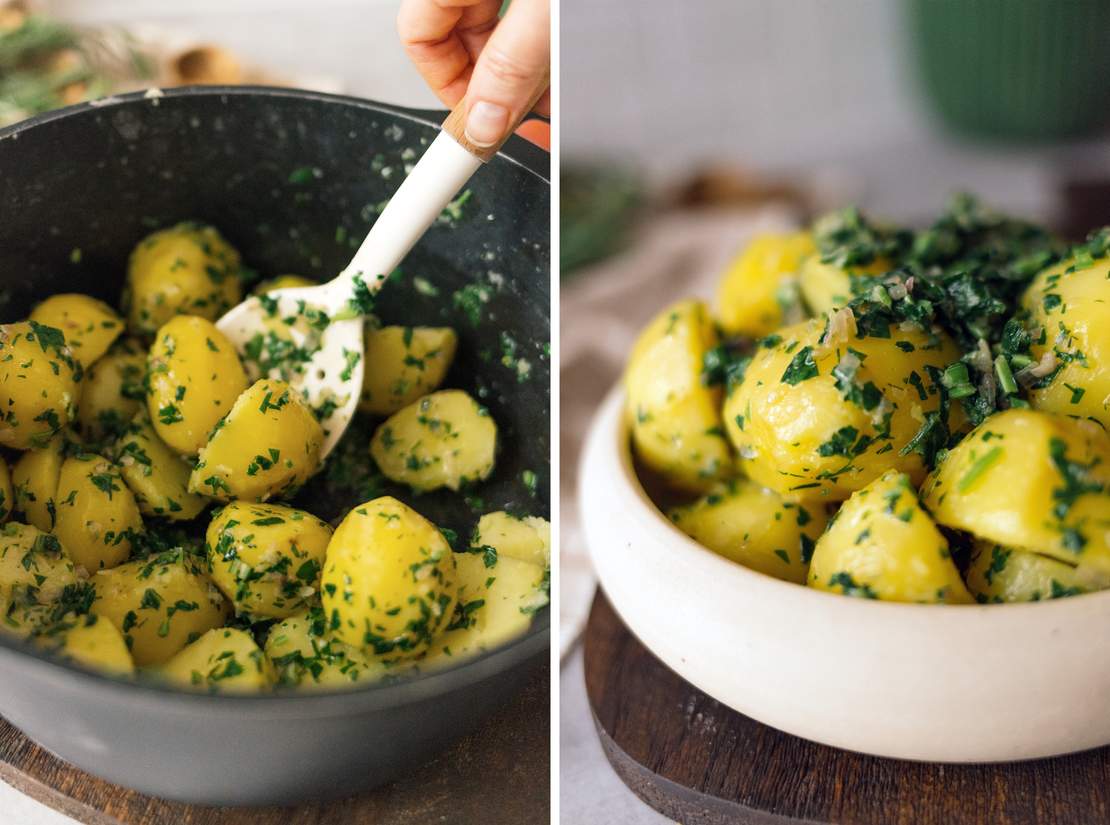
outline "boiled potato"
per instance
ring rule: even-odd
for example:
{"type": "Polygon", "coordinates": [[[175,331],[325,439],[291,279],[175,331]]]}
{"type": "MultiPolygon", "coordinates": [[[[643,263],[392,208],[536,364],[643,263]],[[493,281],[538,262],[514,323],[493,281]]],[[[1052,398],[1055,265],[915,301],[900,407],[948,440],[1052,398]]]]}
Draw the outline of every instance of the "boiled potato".
{"type": "Polygon", "coordinates": [[[202,450],[190,478],[189,490],[222,500],[264,501],[273,498],[290,498],[319,467],[323,433],[321,426],[298,392],[283,381],[262,378],[241,394],[202,450]]]}
{"type": "Polygon", "coordinates": [[[828,313],[849,303],[854,296],[851,286],[853,277],[881,275],[891,269],[890,262],[884,259],[877,259],[866,265],[843,268],[832,263],[822,262],[820,254],[812,254],[801,265],[799,286],[806,305],[814,315],[828,313]]]}
{"type": "Polygon", "coordinates": [[[278,622],[269,632],[264,649],[275,670],[278,684],[302,689],[343,687],[355,683],[377,682],[387,677],[411,672],[411,665],[393,658],[366,653],[357,648],[343,643],[332,637],[327,628],[328,622],[321,608],[313,608],[301,611],[278,622]]]}
{"type": "Polygon", "coordinates": [[[149,383],[148,410],[156,432],[165,443],[182,455],[195,455],[206,443],[213,429],[227,413],[248,384],[247,377],[233,345],[210,321],[199,317],[182,315],[174,318],[159,329],[148,357],[149,383]]]}
{"type": "Polygon", "coordinates": [[[116,311],[103,302],[83,294],[68,293],[53,295],[35,307],[30,316],[30,320],[61,330],[73,356],[86,366],[90,366],[104,355],[112,344],[124,331],[124,323],[116,311]]]}
{"type": "Polygon", "coordinates": [[[14,466],[12,473],[16,509],[26,521],[43,531],[48,532],[54,529],[57,513],[56,497],[62,465],[65,459],[66,440],[62,434],[52,439],[48,445],[40,449],[29,450],[23,453],[14,466]]]}
{"type": "Polygon", "coordinates": [[[270,663],[249,633],[238,628],[213,628],[177,653],[159,669],[159,674],[169,681],[183,687],[211,692],[258,692],[269,688],[274,683],[274,675],[270,663]]]}
{"type": "Polygon", "coordinates": [[[120,340],[101,358],[89,368],[85,374],[77,416],[78,427],[86,441],[95,443],[118,437],[125,429],[137,411],[145,406],[146,392],[143,382],[147,359],[146,349],[133,337],[120,340]]]}
{"type": "Polygon", "coordinates": [[[21,608],[38,605],[51,605],[59,599],[67,588],[77,584],[78,578],[72,561],[56,537],[29,525],[13,522],[0,526],[0,611],[5,618],[0,627],[10,630],[19,630],[22,624],[21,608]]]}
{"type": "Polygon", "coordinates": [[[75,417],[82,368],[71,353],[60,330],[30,321],[0,326],[0,445],[23,450],[43,446],[75,417]]]}
{"type": "Polygon", "coordinates": [[[96,595],[92,611],[109,620],[122,632],[136,665],[142,666],[161,664],[210,629],[223,626],[230,613],[227,603],[218,590],[204,575],[195,561],[180,547],[148,559],[132,561],[91,576],[96,595]]]}
{"type": "Polygon", "coordinates": [[[212,520],[206,535],[206,548],[213,580],[233,605],[236,613],[254,618],[281,618],[289,616],[307,606],[319,593],[320,575],[332,530],[329,525],[307,512],[279,505],[232,502],[212,520]]]}
{"type": "Polygon", "coordinates": [[[471,543],[474,547],[491,546],[495,548],[500,556],[510,557],[535,564],[545,568],[550,567],[550,524],[543,518],[528,516],[519,517],[503,511],[498,511],[483,515],[479,521],[471,543]]]}
{"type": "MultiPolygon", "coordinates": [[[[782,494],[841,501],[890,469],[898,469],[920,482],[926,471],[919,453],[900,454],[918,431],[927,414],[939,410],[941,394],[928,369],[941,370],[960,355],[952,342],[940,332],[936,336],[892,325],[889,337],[857,337],[851,309],[842,309],[830,323],[829,340],[823,340],[825,321],[816,319],[784,329],[758,349],[739,384],[730,393],[724,404],[725,427],[742,460],[743,469],[753,480],[782,494]],[[834,340],[833,324],[840,328],[834,340]]],[[[949,412],[949,424],[955,430],[964,423],[958,406],[949,412]]]]}
{"type": "Polygon", "coordinates": [[[1002,546],[988,542],[978,542],[972,554],[966,579],[968,588],[979,603],[994,603],[1036,601],[1070,596],[1105,588],[1110,585],[1110,578],[1086,575],[1074,566],[1047,556],[1002,546]]]}
{"type": "Polygon", "coordinates": [[[453,360],[457,345],[457,336],[453,329],[445,328],[386,326],[378,329],[368,329],[365,334],[364,374],[359,406],[362,411],[380,415],[390,415],[436,389],[442,382],[453,360]]]}
{"type": "Polygon", "coordinates": [[[13,490],[12,478],[7,462],[0,456],[0,522],[4,522],[11,516],[16,503],[13,490]]]}
{"type": "Polygon", "coordinates": [[[705,353],[718,344],[717,334],[704,305],[698,301],[681,301],[659,314],[641,333],[632,351],[624,378],[634,446],[641,461],[677,489],[700,493],[731,473],[732,457],[721,426],[719,389],[706,386],[701,378],[705,353]]]}
{"type": "Polygon", "coordinates": [[[283,289],[308,287],[317,286],[317,282],[299,275],[291,274],[284,274],[263,281],[257,284],[251,293],[255,295],[263,295],[269,292],[283,289]]]}
{"type": "Polygon", "coordinates": [[[120,631],[113,623],[94,614],[78,615],[71,613],[35,632],[33,641],[54,655],[94,670],[118,676],[131,676],[134,672],[134,665],[131,655],[120,631]]]}
{"type": "Polygon", "coordinates": [[[142,240],[131,254],[123,303],[128,312],[128,324],[133,334],[149,337],[176,315],[185,314],[215,320],[241,301],[240,256],[213,227],[191,222],[186,222],[153,233],[142,240]]]}
{"type": "Polygon", "coordinates": [[[90,573],[111,568],[127,560],[131,553],[135,536],[143,531],[143,522],[134,496],[122,478],[119,467],[108,460],[97,455],[82,454],[65,459],[61,467],[55,500],[56,516],[54,531],[75,563],[90,573]]]}
{"type": "Polygon", "coordinates": [[[815,544],[827,521],[823,505],[806,505],[784,499],[778,494],[745,479],[724,483],[693,504],[674,508],[668,514],[674,524],[693,539],[716,553],[753,570],[788,581],[804,584],[815,544]]]}
{"type": "Polygon", "coordinates": [[[461,390],[446,390],[433,393],[395,413],[377,429],[371,442],[371,454],[384,475],[394,481],[408,485],[419,492],[446,487],[455,491],[465,484],[485,480],[493,470],[497,442],[497,428],[489,412],[461,390]]]}
{"type": "Polygon", "coordinates": [[[940,524],[966,531],[982,539],[1008,547],[1035,552],[1102,573],[1110,572],[1110,438],[1097,423],[1034,410],[1010,409],[988,418],[950,451],[922,487],[922,499],[940,524]]]}
{"type": "Polygon", "coordinates": [[[921,506],[908,475],[897,471],[889,471],[848,498],[815,546],[808,579],[810,587],[853,596],[903,602],[965,604],[973,601],[951,556],[947,541],[921,506]]]}
{"type": "Polygon", "coordinates": [[[208,503],[203,497],[189,491],[188,487],[191,465],[177,453],[166,445],[156,433],[145,410],[140,410],[116,442],[114,451],[123,479],[133,494],[142,514],[148,516],[156,516],[176,521],[194,519],[208,503]]]}
{"type": "Polygon", "coordinates": [[[1022,302],[1030,314],[1030,325],[1044,330],[1043,339],[1035,339],[1030,350],[1033,358],[1038,361],[1048,353],[1054,357],[1059,370],[1044,379],[1045,386],[1032,388],[1029,399],[1035,408],[1068,415],[1093,418],[1110,429],[1110,279],[1110,258],[1104,258],[1082,268],[1074,261],[1067,261],[1040,273],[1027,290],[1022,302]]]}
{"type": "Polygon", "coordinates": [[[341,642],[380,654],[421,652],[451,619],[456,597],[455,560],[446,539],[436,527],[406,505],[390,497],[380,497],[355,508],[341,521],[328,546],[322,580],[322,603],[331,630],[341,642]]]}
{"type": "Polygon", "coordinates": [[[455,553],[459,597],[452,619],[445,632],[435,639],[428,654],[420,663],[427,668],[448,666],[465,658],[497,647],[525,633],[530,627],[534,614],[548,603],[548,582],[546,572],[542,566],[500,554],[496,548],[475,548],[471,553],[455,553]]]}
{"type": "Polygon", "coordinates": [[[773,332],[785,323],[797,322],[803,318],[798,289],[798,274],[803,260],[816,251],[812,237],[807,231],[784,234],[768,233],[755,236],[730,265],[718,287],[719,320],[722,328],[729,334],[760,338],[773,332]]]}

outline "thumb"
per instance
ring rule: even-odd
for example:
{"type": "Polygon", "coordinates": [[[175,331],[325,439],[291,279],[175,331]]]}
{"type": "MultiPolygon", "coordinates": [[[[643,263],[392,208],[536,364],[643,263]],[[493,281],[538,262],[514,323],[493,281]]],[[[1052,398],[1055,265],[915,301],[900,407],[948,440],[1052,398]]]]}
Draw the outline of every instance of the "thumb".
{"type": "Polygon", "coordinates": [[[513,0],[507,12],[495,29],[480,54],[473,71],[466,95],[467,106],[466,137],[477,146],[486,147],[494,145],[504,139],[526,114],[549,84],[550,66],[550,21],[549,0],[513,0]]]}

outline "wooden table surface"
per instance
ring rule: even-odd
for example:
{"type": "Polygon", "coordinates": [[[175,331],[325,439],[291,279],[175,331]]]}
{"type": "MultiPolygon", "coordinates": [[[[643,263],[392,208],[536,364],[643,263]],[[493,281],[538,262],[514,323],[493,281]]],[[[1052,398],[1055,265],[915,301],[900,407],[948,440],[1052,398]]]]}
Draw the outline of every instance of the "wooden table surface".
{"type": "MultiPolygon", "coordinates": [[[[463,825],[521,825],[548,822],[550,806],[550,669],[546,663],[538,668],[519,695],[469,736],[404,779],[353,799],[288,808],[217,808],[165,802],[102,781],[53,757],[0,718],[0,778],[37,800],[87,825],[365,825],[425,825],[442,822],[463,825]]],[[[9,825],[2,810],[0,822],[9,825]]]]}

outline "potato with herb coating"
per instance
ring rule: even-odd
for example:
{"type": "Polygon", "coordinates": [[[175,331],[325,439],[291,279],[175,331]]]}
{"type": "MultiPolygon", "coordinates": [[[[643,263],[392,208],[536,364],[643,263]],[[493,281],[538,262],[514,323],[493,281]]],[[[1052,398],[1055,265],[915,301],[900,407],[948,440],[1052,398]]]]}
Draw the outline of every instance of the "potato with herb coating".
{"type": "Polygon", "coordinates": [[[321,570],[333,531],[329,525],[307,512],[280,505],[233,502],[222,509],[212,521],[206,533],[206,548],[213,580],[233,605],[237,615],[255,618],[284,618],[302,609],[319,593],[321,570]]]}
{"type": "Polygon", "coordinates": [[[180,686],[213,693],[256,692],[268,689],[274,683],[274,675],[270,663],[251,635],[244,630],[226,627],[212,629],[188,645],[162,666],[159,673],[162,677],[180,686]]]}
{"type": "Polygon", "coordinates": [[[298,392],[282,380],[260,379],[239,396],[227,416],[216,429],[200,453],[198,462],[191,475],[189,490],[224,501],[236,499],[255,502],[291,497],[319,467],[323,433],[321,426],[298,392]]]}
{"type": "Polygon", "coordinates": [[[963,604],[973,602],[951,556],[947,541],[921,506],[908,475],[895,471],[889,471],[851,496],[842,506],[825,533],[817,540],[807,582],[814,588],[851,596],[901,602],[963,604]]]}
{"type": "Polygon", "coordinates": [[[62,465],[65,459],[66,438],[64,434],[59,434],[46,447],[25,451],[13,467],[12,474],[16,510],[26,521],[46,533],[54,529],[57,512],[56,496],[62,465]]]}
{"type": "Polygon", "coordinates": [[[214,320],[241,301],[240,257],[215,228],[194,222],[184,222],[172,227],[154,232],[139,242],[130,257],[123,303],[128,312],[128,323],[132,334],[150,336],[177,314],[186,314],[214,320]]]}
{"type": "Polygon", "coordinates": [[[114,309],[103,302],[84,294],[67,293],[53,295],[37,305],[30,315],[30,320],[61,330],[73,356],[84,366],[90,366],[103,356],[124,330],[124,322],[114,309]]]}
{"type": "Polygon", "coordinates": [[[180,547],[147,559],[132,561],[98,573],[90,578],[97,594],[91,611],[109,620],[121,631],[137,666],[161,664],[210,629],[222,626],[230,614],[229,606],[218,590],[203,573],[194,558],[180,547]]]}
{"type": "Polygon", "coordinates": [[[200,514],[208,503],[203,497],[189,491],[188,487],[191,465],[158,437],[144,409],[140,410],[116,442],[113,451],[124,480],[131,491],[143,515],[162,517],[173,521],[190,520],[200,514]]]}
{"type": "Polygon", "coordinates": [[[383,474],[392,480],[409,486],[418,491],[427,491],[445,487],[455,491],[465,484],[483,480],[493,471],[497,441],[497,427],[488,411],[462,390],[445,390],[430,394],[394,414],[377,429],[372,438],[370,452],[383,474]]]}
{"type": "Polygon", "coordinates": [[[36,631],[31,640],[51,654],[93,670],[117,676],[131,676],[134,672],[134,663],[121,633],[112,622],[95,614],[77,615],[70,612],[57,621],[48,624],[36,631]]]}
{"type": "Polygon", "coordinates": [[[480,519],[471,542],[472,546],[491,546],[497,549],[500,556],[505,556],[529,562],[545,568],[550,567],[550,524],[545,519],[533,516],[517,516],[504,511],[497,511],[483,515],[480,519]]]}
{"type": "Polygon", "coordinates": [[[815,315],[831,312],[846,305],[854,297],[851,285],[853,277],[881,275],[890,269],[890,262],[884,259],[874,259],[870,264],[844,267],[822,261],[820,253],[813,253],[801,265],[799,283],[801,294],[808,309],[815,315]]]}
{"type": "Polygon", "coordinates": [[[257,284],[252,291],[252,295],[263,295],[275,290],[294,288],[299,288],[317,286],[317,282],[305,277],[294,274],[283,274],[263,281],[257,284]]]}
{"type": "Polygon", "coordinates": [[[32,321],[0,325],[0,444],[11,448],[24,450],[43,446],[75,417],[82,368],[72,355],[60,330],[32,321]]]}
{"type": "Polygon", "coordinates": [[[78,581],[73,562],[56,537],[29,525],[12,522],[0,527],[0,617],[0,628],[18,632],[32,630],[39,616],[32,616],[31,626],[24,627],[22,608],[40,605],[51,605],[61,597],[66,588],[75,585],[78,581]]]}
{"type": "Polygon", "coordinates": [[[148,357],[149,382],[148,409],[155,430],[165,443],[182,455],[195,455],[204,446],[217,423],[228,413],[235,401],[248,386],[248,380],[233,344],[208,320],[194,316],[177,316],[159,329],[148,357]]]}
{"type": "Polygon", "coordinates": [[[1071,596],[1102,589],[1110,586],[1110,577],[1089,575],[1090,571],[1081,571],[1075,566],[1044,555],[1005,547],[988,542],[977,542],[972,554],[966,577],[967,587],[979,603],[996,603],[1037,601],[1071,596]]]}
{"type": "Polygon", "coordinates": [[[1022,302],[1030,314],[1030,326],[1040,328],[1044,333],[1031,343],[1031,354],[1035,362],[1048,357],[1058,367],[1034,386],[1030,393],[1032,407],[1052,412],[1094,419],[1110,429],[1110,295],[1110,257],[1092,261],[1079,261],[1071,259],[1040,273],[1026,291],[1022,302]]]}
{"type": "Polygon", "coordinates": [[[406,505],[391,497],[381,497],[354,508],[342,521],[329,543],[322,578],[322,604],[332,632],[342,642],[380,655],[423,651],[451,618],[456,596],[455,561],[450,548],[439,529],[406,505]]]}
{"type": "Polygon", "coordinates": [[[84,454],[66,458],[61,467],[56,502],[56,517],[54,531],[75,563],[91,574],[98,570],[112,568],[128,559],[133,548],[133,537],[143,531],[143,522],[134,496],[124,481],[117,465],[99,455],[84,454]]]}
{"type": "MultiPolygon", "coordinates": [[[[925,476],[925,467],[918,452],[902,453],[930,415],[941,416],[940,371],[960,356],[954,344],[942,333],[932,334],[893,325],[862,333],[850,309],[843,309],[826,321],[817,318],[785,329],[762,343],[738,385],[731,390],[724,404],[725,427],[742,460],[742,468],[754,481],[784,495],[835,501],[843,500],[891,468],[906,472],[917,483],[925,476]]],[[[954,431],[963,425],[962,410],[950,408],[948,422],[954,431]]]]}
{"type": "Polygon", "coordinates": [[[359,405],[359,409],[373,414],[390,415],[438,388],[446,375],[454,357],[457,345],[457,334],[450,328],[386,326],[378,329],[367,329],[365,336],[364,375],[359,405]]]}
{"type": "Polygon", "coordinates": [[[0,523],[7,521],[12,514],[16,503],[13,490],[12,477],[6,460],[0,456],[0,523]]]}
{"type": "Polygon", "coordinates": [[[125,429],[138,410],[145,407],[146,391],[143,383],[147,360],[147,350],[136,338],[123,338],[86,371],[77,414],[77,425],[82,436],[89,442],[95,443],[118,437],[125,429]]]}
{"type": "Polygon", "coordinates": [[[716,553],[753,570],[787,581],[804,584],[815,544],[827,521],[823,505],[799,503],[784,499],[778,494],[746,479],[736,479],[721,485],[694,503],[672,509],[668,515],[677,527],[696,541],[716,553]]]}
{"type": "Polygon", "coordinates": [[[1034,410],[1012,409],[995,414],[982,423],[948,453],[922,487],[922,499],[939,524],[967,531],[983,540],[1038,553],[1103,574],[1110,574],[1110,438],[1097,423],[1034,410]]]}
{"type": "Polygon", "coordinates": [[[304,689],[342,687],[360,683],[365,684],[411,672],[412,666],[403,660],[392,657],[368,654],[357,648],[338,641],[327,629],[327,620],[322,609],[317,607],[301,611],[282,620],[272,627],[266,640],[264,650],[275,670],[278,685],[304,689]]]}
{"type": "Polygon", "coordinates": [[[703,492],[731,472],[732,456],[721,426],[719,388],[706,386],[701,377],[706,353],[718,345],[717,333],[703,302],[688,300],[677,303],[658,315],[641,333],[631,353],[624,380],[634,445],[641,462],[677,489],[688,492],[703,492]]]}
{"type": "Polygon", "coordinates": [[[813,237],[807,232],[760,234],[751,239],[730,265],[718,285],[719,322],[728,334],[760,338],[773,332],[785,323],[794,323],[804,318],[799,295],[797,277],[803,260],[815,251],[813,237]]]}

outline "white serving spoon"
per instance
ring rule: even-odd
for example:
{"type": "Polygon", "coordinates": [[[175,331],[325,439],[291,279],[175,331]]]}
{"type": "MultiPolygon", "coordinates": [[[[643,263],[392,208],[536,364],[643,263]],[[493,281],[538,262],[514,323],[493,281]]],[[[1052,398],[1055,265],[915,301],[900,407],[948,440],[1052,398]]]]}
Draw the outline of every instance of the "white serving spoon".
{"type": "MultiPolygon", "coordinates": [[[[320,457],[325,457],[341,439],[356,409],[363,381],[363,316],[369,312],[372,296],[483,162],[493,157],[504,142],[481,148],[466,139],[464,101],[448,115],[439,133],[399,187],[370,230],[347,268],[331,281],[320,286],[282,289],[247,299],[224,315],[216,324],[238,349],[253,380],[263,376],[283,379],[302,392],[309,405],[316,409],[326,434],[320,457]]],[[[546,88],[546,80],[533,99],[533,105],[546,88]]]]}

